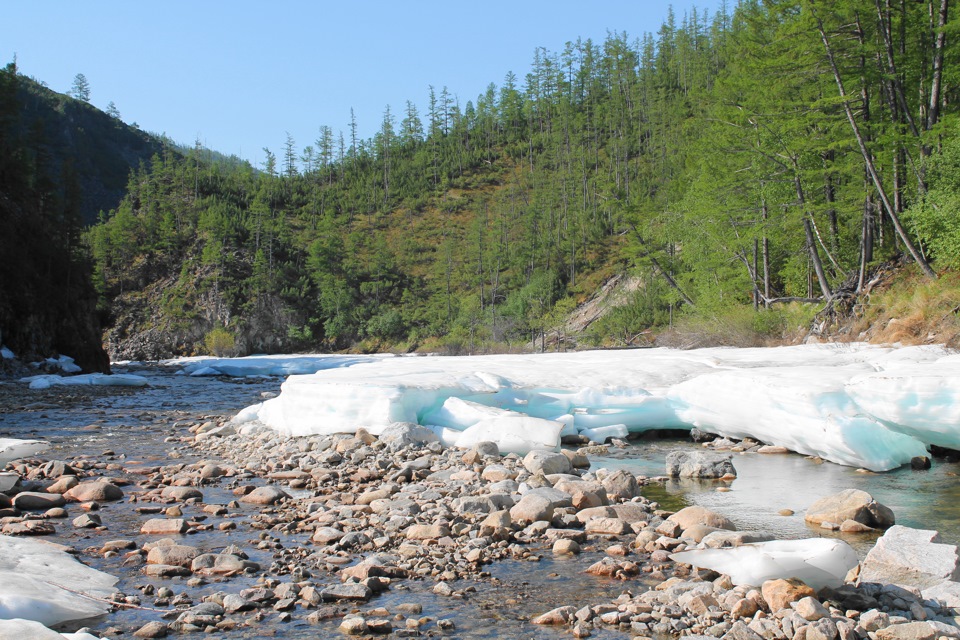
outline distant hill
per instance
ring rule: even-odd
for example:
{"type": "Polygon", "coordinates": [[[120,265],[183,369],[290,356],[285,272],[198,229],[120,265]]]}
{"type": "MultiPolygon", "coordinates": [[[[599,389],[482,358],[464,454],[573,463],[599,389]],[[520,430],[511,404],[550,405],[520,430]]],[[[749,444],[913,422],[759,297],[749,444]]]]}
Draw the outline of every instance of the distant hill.
{"type": "Polygon", "coordinates": [[[31,78],[19,76],[17,99],[21,108],[18,126],[20,135],[29,140],[34,153],[41,155],[47,165],[46,172],[58,182],[63,196],[69,200],[68,190],[76,186],[79,199],[76,208],[84,227],[97,221],[99,212],[116,208],[125,194],[130,171],[164,150],[164,140],[131,126],[88,103],[51,90],[31,78]]]}
{"type": "Polygon", "coordinates": [[[91,266],[80,243],[81,228],[96,222],[99,212],[115,209],[123,197],[130,174],[157,154],[176,155],[161,140],[127,125],[81,100],[52,91],[40,83],[19,73],[14,62],[0,69],[0,341],[27,361],[59,353],[72,356],[87,370],[108,371],[110,362],[101,344],[101,320],[91,276],[91,266]]]}

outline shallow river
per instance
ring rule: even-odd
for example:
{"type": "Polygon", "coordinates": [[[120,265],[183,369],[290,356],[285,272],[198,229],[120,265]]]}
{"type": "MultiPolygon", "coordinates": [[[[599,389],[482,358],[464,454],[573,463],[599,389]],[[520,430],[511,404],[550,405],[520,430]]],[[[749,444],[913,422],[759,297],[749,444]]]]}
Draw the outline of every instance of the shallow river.
{"type": "MultiPolygon", "coordinates": [[[[175,368],[139,367],[121,371],[149,376],[151,387],[86,394],[66,386],[35,394],[18,390],[16,400],[0,406],[0,436],[47,439],[54,446],[43,456],[52,459],[80,455],[114,462],[127,468],[198,459],[194,450],[176,443],[200,417],[229,415],[260,400],[261,392],[278,392],[281,379],[231,380],[174,375],[175,368]]],[[[877,475],[827,463],[819,464],[798,455],[733,454],[739,478],[729,483],[673,482],[649,485],[644,494],[673,511],[687,504],[702,504],[731,518],[741,530],[769,529],[779,537],[805,537],[830,534],[805,526],[802,513],[815,499],[850,487],[863,489],[894,510],[899,524],[941,530],[945,542],[960,544],[960,466],[935,460],[932,471],[901,470],[877,475]],[[796,515],[777,515],[783,509],[791,509],[796,515]]],[[[588,545],[579,559],[554,559],[547,549],[532,549],[535,560],[503,562],[487,567],[494,579],[456,587],[469,592],[460,602],[432,594],[429,583],[407,580],[358,608],[364,612],[405,602],[420,602],[425,617],[453,620],[456,631],[439,633],[435,626],[422,628],[424,635],[471,638],[569,638],[569,630],[536,627],[525,621],[556,606],[608,603],[625,590],[640,593],[648,588],[643,579],[626,582],[589,577],[582,570],[602,556],[602,547],[588,545]]],[[[216,582],[190,589],[182,578],[153,579],[119,567],[119,558],[105,559],[93,551],[107,540],[135,536],[142,517],[126,502],[104,506],[103,517],[110,530],[100,533],[70,528],[69,521],[58,524],[57,540],[86,551],[79,557],[97,568],[123,577],[117,586],[126,594],[138,594],[142,585],[166,586],[195,600],[215,591],[236,592],[256,580],[240,576],[222,584],[216,582]]],[[[594,459],[594,467],[622,468],[644,476],[662,475],[665,455],[673,449],[699,446],[681,439],[640,439],[627,449],[612,449],[609,456],[594,459]]],[[[229,637],[259,637],[310,638],[335,636],[337,621],[311,626],[298,611],[291,622],[282,623],[271,610],[256,628],[229,637]]],[[[243,526],[243,520],[257,512],[248,506],[236,533],[200,532],[186,543],[217,548],[235,541],[266,569],[272,561],[272,551],[256,549],[257,532],[243,526]]],[[[147,621],[160,618],[160,613],[147,608],[120,611],[90,625],[94,630],[121,629],[128,633],[147,621]]],[[[205,503],[223,504],[234,498],[228,487],[204,487],[205,503]]],[[[629,638],[629,633],[595,629],[592,638],[629,638]]],[[[874,537],[849,538],[862,554],[872,545],[874,537]]],[[[287,535],[282,541],[285,546],[307,544],[306,536],[287,535]]],[[[144,597],[145,608],[153,601],[144,597]]]]}

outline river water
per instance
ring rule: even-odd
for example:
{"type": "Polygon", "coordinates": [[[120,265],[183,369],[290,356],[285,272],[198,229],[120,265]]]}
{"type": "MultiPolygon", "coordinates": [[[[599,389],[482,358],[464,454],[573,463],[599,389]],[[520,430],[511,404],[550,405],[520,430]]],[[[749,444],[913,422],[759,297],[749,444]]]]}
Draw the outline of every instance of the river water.
{"type": "MultiPolygon", "coordinates": [[[[177,442],[188,435],[187,426],[207,417],[226,416],[260,400],[263,392],[279,393],[280,378],[251,379],[199,378],[177,375],[174,368],[143,365],[116,369],[149,377],[149,388],[117,389],[88,394],[65,386],[34,394],[17,387],[16,400],[0,406],[0,436],[45,439],[53,444],[43,457],[61,459],[79,455],[114,463],[118,468],[197,460],[195,451],[177,442]]],[[[960,544],[960,465],[935,460],[931,471],[900,470],[876,475],[796,455],[733,454],[738,477],[731,482],[668,481],[648,484],[644,493],[670,511],[695,503],[724,514],[742,530],[766,530],[783,539],[833,534],[804,525],[803,512],[816,499],[849,488],[863,489],[893,510],[900,525],[940,530],[945,543],[960,544]],[[778,515],[783,509],[793,510],[794,515],[778,515]]],[[[364,611],[410,601],[422,604],[424,617],[453,620],[457,630],[443,633],[444,637],[485,638],[567,638],[567,630],[536,627],[526,620],[557,606],[608,603],[626,589],[637,594],[650,587],[642,579],[624,583],[585,575],[582,570],[603,556],[602,547],[591,545],[576,559],[554,559],[548,549],[534,550],[532,559],[501,562],[488,568],[493,579],[460,586],[468,596],[459,602],[429,592],[432,584],[407,580],[358,608],[364,611]]],[[[625,449],[611,448],[610,455],[592,458],[595,467],[622,468],[650,477],[663,474],[665,455],[674,449],[699,447],[681,437],[640,439],[625,449]]],[[[119,561],[89,551],[80,558],[99,569],[122,576],[118,587],[126,594],[137,594],[146,583],[190,594],[194,601],[215,591],[235,592],[254,583],[254,578],[236,577],[227,585],[214,582],[191,591],[182,579],[153,579],[119,567],[119,561]]],[[[72,530],[68,522],[59,525],[56,540],[80,549],[96,549],[106,540],[134,536],[142,517],[129,506],[106,505],[103,515],[109,531],[72,530]]],[[[269,616],[252,629],[231,637],[260,637],[311,638],[335,635],[336,619],[320,626],[308,624],[300,614],[284,624],[269,616]]],[[[256,509],[248,507],[239,514],[238,533],[202,532],[186,543],[204,548],[238,543],[266,568],[272,561],[271,551],[256,549],[256,531],[243,533],[243,519],[254,516],[256,509]]],[[[117,628],[130,632],[146,621],[160,618],[160,613],[146,608],[121,611],[91,625],[95,629],[117,628]]],[[[204,502],[221,505],[234,498],[227,487],[204,487],[204,502]]],[[[845,537],[862,555],[872,546],[876,536],[845,537]]],[[[622,638],[630,635],[614,630],[594,629],[592,638],[622,638]]],[[[307,544],[305,536],[291,535],[281,541],[285,546],[307,544]]]]}

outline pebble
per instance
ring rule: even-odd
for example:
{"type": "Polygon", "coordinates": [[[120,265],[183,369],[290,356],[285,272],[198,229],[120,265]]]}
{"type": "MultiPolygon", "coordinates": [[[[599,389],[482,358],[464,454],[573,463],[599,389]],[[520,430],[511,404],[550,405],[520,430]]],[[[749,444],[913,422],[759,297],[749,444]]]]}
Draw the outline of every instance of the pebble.
{"type": "MultiPolygon", "coordinates": [[[[255,638],[259,624],[302,621],[338,626],[342,635],[435,635],[456,630],[452,620],[422,617],[423,604],[410,601],[367,610],[364,603],[386,589],[395,592],[391,602],[414,580],[455,606],[484,592],[470,582],[491,580],[486,564],[509,558],[528,561],[533,572],[548,548],[558,557],[598,551],[606,555],[584,571],[627,582],[615,601],[556,607],[531,619],[533,624],[562,626],[573,637],[605,636],[611,630],[640,637],[695,635],[741,639],[796,637],[849,640],[862,630],[880,638],[897,636],[880,632],[938,612],[924,609],[925,602],[905,596],[895,616],[879,610],[881,593],[851,586],[820,601],[805,584],[765,584],[760,589],[733,585],[729,578],[672,562],[671,553],[688,545],[750,542],[752,533],[731,531],[733,525],[720,515],[697,508],[671,514],[640,495],[640,487],[651,481],[622,470],[592,473],[584,461],[592,450],[533,456],[501,456],[496,447],[481,443],[469,450],[443,449],[436,443],[389,447],[368,433],[284,439],[259,426],[220,432],[218,420],[191,421],[203,439],[172,438],[170,459],[120,474],[117,483],[134,476],[142,486],[125,492],[143,518],[140,535],[94,543],[90,552],[119,555],[109,560],[120,571],[143,572],[152,582],[121,601],[131,604],[155,594],[154,606],[173,612],[166,622],[149,622],[131,633],[139,639],[194,632],[220,636],[235,628],[255,638]],[[219,491],[234,492],[230,505],[189,505],[219,491]],[[190,446],[206,458],[195,463],[176,448],[190,446]],[[185,532],[213,531],[193,538],[198,546],[182,544],[185,532]],[[292,494],[265,481],[288,483],[303,490],[292,494]],[[232,577],[241,574],[245,589],[232,585],[232,577]],[[878,607],[862,606],[873,597],[878,607]]],[[[115,483],[89,477],[104,471],[103,461],[92,458],[49,467],[51,486],[58,485],[75,500],[107,503],[125,496],[115,483]]],[[[2,528],[23,535],[55,530],[47,520],[4,519],[2,528]]],[[[100,514],[84,513],[73,520],[74,527],[98,527],[116,507],[107,504],[100,514]]],[[[39,492],[47,499],[59,493],[39,492]]]]}

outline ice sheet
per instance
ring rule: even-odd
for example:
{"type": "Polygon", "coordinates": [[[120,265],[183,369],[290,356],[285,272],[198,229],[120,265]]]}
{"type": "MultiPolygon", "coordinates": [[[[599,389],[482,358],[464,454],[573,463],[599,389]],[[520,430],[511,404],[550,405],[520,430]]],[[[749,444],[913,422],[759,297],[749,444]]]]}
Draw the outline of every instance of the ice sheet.
{"type": "Polygon", "coordinates": [[[254,377],[263,376],[285,376],[297,374],[309,374],[331,368],[348,367],[361,362],[372,362],[393,356],[389,354],[368,356],[362,355],[336,355],[294,354],[292,355],[255,355],[237,358],[193,357],[185,357],[162,361],[162,365],[181,367],[184,374],[197,377],[204,376],[254,377]]]}
{"type": "Polygon", "coordinates": [[[858,564],[858,555],[845,541],[822,538],[812,538],[799,540],[780,540],[748,544],[728,549],[698,549],[672,554],[671,558],[677,561],[727,574],[735,585],[746,585],[761,586],[766,580],[797,578],[816,590],[827,586],[838,587],[843,584],[846,574],[858,564]]]}
{"type": "MultiPolygon", "coordinates": [[[[735,437],[750,437],[843,464],[882,470],[894,468],[925,452],[927,444],[960,447],[960,358],[942,347],[877,347],[857,343],[747,349],[719,348],[684,351],[664,349],[460,357],[293,356],[269,358],[274,371],[319,367],[315,372],[287,377],[279,396],[241,412],[245,419],[258,419],[284,434],[299,435],[351,432],[361,426],[376,430],[396,421],[434,425],[445,443],[458,441],[456,432],[509,412],[559,422],[565,435],[577,432],[587,436],[668,428],[694,428],[735,437]]],[[[246,358],[243,364],[218,363],[219,370],[254,371],[246,358]]],[[[212,367],[209,358],[193,364],[212,367]]]]}
{"type": "Polygon", "coordinates": [[[147,378],[132,374],[105,374],[96,373],[73,376],[45,375],[32,376],[21,378],[19,382],[28,382],[31,389],[45,389],[57,385],[84,385],[107,386],[145,386],[149,384],[147,378]]]}
{"type": "Polygon", "coordinates": [[[49,448],[49,443],[39,440],[28,440],[8,438],[0,438],[0,469],[9,462],[22,458],[34,455],[49,448]]]}
{"type": "Polygon", "coordinates": [[[56,545],[35,540],[0,536],[0,618],[9,619],[19,618],[36,621],[49,626],[72,620],[80,620],[105,614],[112,608],[106,601],[114,591],[115,577],[83,565],[56,545]]]}

